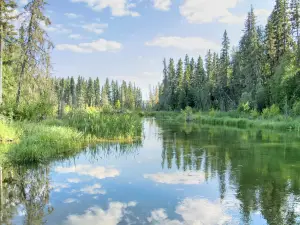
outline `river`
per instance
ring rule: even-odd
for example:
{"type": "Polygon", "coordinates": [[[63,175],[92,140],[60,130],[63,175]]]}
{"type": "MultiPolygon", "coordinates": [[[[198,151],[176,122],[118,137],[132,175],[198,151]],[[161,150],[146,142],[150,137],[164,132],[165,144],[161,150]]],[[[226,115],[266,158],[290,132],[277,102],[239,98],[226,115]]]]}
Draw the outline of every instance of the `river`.
{"type": "Polygon", "coordinates": [[[49,165],[9,167],[2,170],[0,224],[57,225],[113,225],[122,224],[192,225],[243,224],[296,224],[300,222],[300,133],[280,133],[263,130],[242,130],[229,128],[204,126],[193,124],[175,124],[146,119],[144,123],[143,139],[140,143],[130,144],[104,144],[88,147],[74,158],[53,162],[49,165]]]}

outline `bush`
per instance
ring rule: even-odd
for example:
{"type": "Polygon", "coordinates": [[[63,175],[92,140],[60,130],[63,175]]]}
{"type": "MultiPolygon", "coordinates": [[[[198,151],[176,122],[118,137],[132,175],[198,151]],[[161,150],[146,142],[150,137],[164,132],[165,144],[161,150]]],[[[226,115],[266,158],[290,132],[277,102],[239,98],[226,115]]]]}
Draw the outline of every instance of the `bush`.
{"type": "Polygon", "coordinates": [[[251,110],[250,113],[252,119],[257,119],[260,115],[260,113],[255,109],[253,110],[251,110]]]}
{"type": "Polygon", "coordinates": [[[300,101],[298,101],[294,103],[292,110],[294,116],[300,116],[300,101]]]}
{"type": "Polygon", "coordinates": [[[238,106],[238,111],[241,112],[249,113],[251,109],[250,106],[249,101],[245,102],[247,103],[240,103],[239,108],[238,106]]]}
{"type": "Polygon", "coordinates": [[[211,108],[209,112],[209,116],[211,117],[215,117],[216,116],[216,112],[214,108],[211,108]]]}
{"type": "Polygon", "coordinates": [[[267,108],[263,109],[262,116],[262,117],[266,119],[271,119],[269,118],[275,117],[280,115],[280,110],[278,106],[274,104],[269,108],[267,108]]]}

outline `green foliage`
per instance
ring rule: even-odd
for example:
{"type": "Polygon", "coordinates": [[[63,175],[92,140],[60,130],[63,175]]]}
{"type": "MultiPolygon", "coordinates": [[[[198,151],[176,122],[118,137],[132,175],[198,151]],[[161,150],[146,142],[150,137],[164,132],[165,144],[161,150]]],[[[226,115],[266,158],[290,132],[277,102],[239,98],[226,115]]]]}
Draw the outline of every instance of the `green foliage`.
{"type": "Polygon", "coordinates": [[[260,114],[256,109],[254,109],[250,111],[251,118],[254,119],[255,119],[259,118],[260,114]]]}
{"type": "Polygon", "coordinates": [[[250,106],[249,102],[248,101],[245,103],[240,103],[239,108],[238,106],[238,111],[241,112],[249,113],[251,109],[250,106]]]}
{"type": "Polygon", "coordinates": [[[294,116],[300,116],[300,101],[296,101],[293,105],[292,111],[294,116]]]}
{"type": "Polygon", "coordinates": [[[262,117],[266,119],[272,118],[280,115],[280,110],[278,106],[274,104],[269,108],[265,108],[262,113],[262,117]]]}
{"type": "Polygon", "coordinates": [[[78,131],[82,132],[94,139],[94,138],[102,140],[114,140],[129,141],[141,137],[142,128],[142,124],[141,119],[137,114],[133,114],[115,113],[111,111],[107,113],[97,111],[88,113],[83,110],[70,111],[71,112],[65,116],[64,120],[67,125],[74,128],[78,129],[78,131]]]}
{"type": "Polygon", "coordinates": [[[0,146],[2,141],[3,142],[16,141],[16,140],[18,137],[16,130],[11,126],[4,121],[2,120],[0,120],[0,146]]]}
{"type": "Polygon", "coordinates": [[[182,109],[182,114],[186,122],[187,121],[192,121],[193,119],[192,117],[193,111],[191,107],[187,106],[183,111],[182,109]]]}
{"type": "Polygon", "coordinates": [[[64,158],[64,157],[73,155],[80,151],[82,147],[82,140],[83,134],[79,132],[74,129],[65,127],[49,126],[33,124],[27,124],[21,127],[24,129],[24,133],[19,143],[13,145],[10,150],[8,154],[8,158],[10,162],[17,163],[34,163],[39,162],[45,163],[50,161],[54,159],[64,158]]]}

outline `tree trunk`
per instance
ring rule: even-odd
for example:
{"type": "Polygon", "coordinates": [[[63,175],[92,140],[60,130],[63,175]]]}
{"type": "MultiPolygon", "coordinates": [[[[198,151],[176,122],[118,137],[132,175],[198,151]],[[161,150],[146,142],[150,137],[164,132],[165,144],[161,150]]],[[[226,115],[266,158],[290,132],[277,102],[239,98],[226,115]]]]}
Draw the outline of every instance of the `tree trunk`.
{"type": "Polygon", "coordinates": [[[26,61],[26,59],[24,59],[22,63],[20,77],[19,76],[18,87],[16,99],[16,107],[18,107],[20,102],[20,97],[21,93],[22,83],[25,71],[26,61]]]}

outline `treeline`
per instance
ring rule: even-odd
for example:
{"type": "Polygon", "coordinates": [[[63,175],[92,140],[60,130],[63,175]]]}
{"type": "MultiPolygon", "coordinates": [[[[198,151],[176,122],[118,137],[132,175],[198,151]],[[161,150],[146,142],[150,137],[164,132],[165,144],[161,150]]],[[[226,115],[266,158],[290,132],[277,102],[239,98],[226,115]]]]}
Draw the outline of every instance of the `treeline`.
{"type": "Polygon", "coordinates": [[[208,110],[212,108],[224,111],[239,109],[247,111],[251,109],[261,111],[265,108],[275,104],[285,113],[289,113],[293,107],[299,107],[300,89],[300,36],[300,0],[276,0],[274,8],[268,19],[266,27],[257,26],[255,13],[252,6],[246,19],[244,31],[238,46],[230,50],[230,42],[226,30],[223,36],[222,47],[220,53],[212,52],[210,49],[205,56],[205,63],[201,57],[195,60],[186,55],[183,61],[181,58],[176,64],[172,58],[163,62],[163,82],[157,87],[150,91],[150,106],[158,110],[173,110],[182,109],[188,106],[203,110],[208,110]]]}
{"type": "Polygon", "coordinates": [[[101,87],[99,78],[94,79],[90,78],[86,80],[84,77],[79,76],[76,80],[74,77],[65,79],[61,78],[54,81],[55,90],[59,104],[59,112],[65,108],[62,106],[69,106],[74,109],[74,108],[97,107],[104,107],[107,109],[114,108],[118,110],[123,109],[127,109],[132,110],[137,109],[141,109],[143,103],[142,98],[142,94],[141,89],[136,86],[130,82],[128,84],[124,81],[120,84],[116,81],[112,80],[111,83],[107,77],[105,83],[101,87]]]}
{"type": "Polygon", "coordinates": [[[99,79],[86,79],[82,77],[72,77],[65,79],[55,78],[51,75],[52,71],[51,53],[54,46],[47,34],[45,26],[51,26],[51,21],[45,14],[45,9],[47,2],[44,0],[29,0],[27,4],[21,9],[15,0],[0,0],[0,113],[17,119],[30,119],[43,118],[49,116],[61,115],[66,107],[72,108],[99,107],[133,110],[142,107],[142,95],[141,90],[132,83],[112,81],[111,82],[107,79],[101,88],[99,79]],[[12,26],[18,20],[19,27],[12,26]],[[18,14],[16,9],[20,9],[20,14],[18,14]]]}

